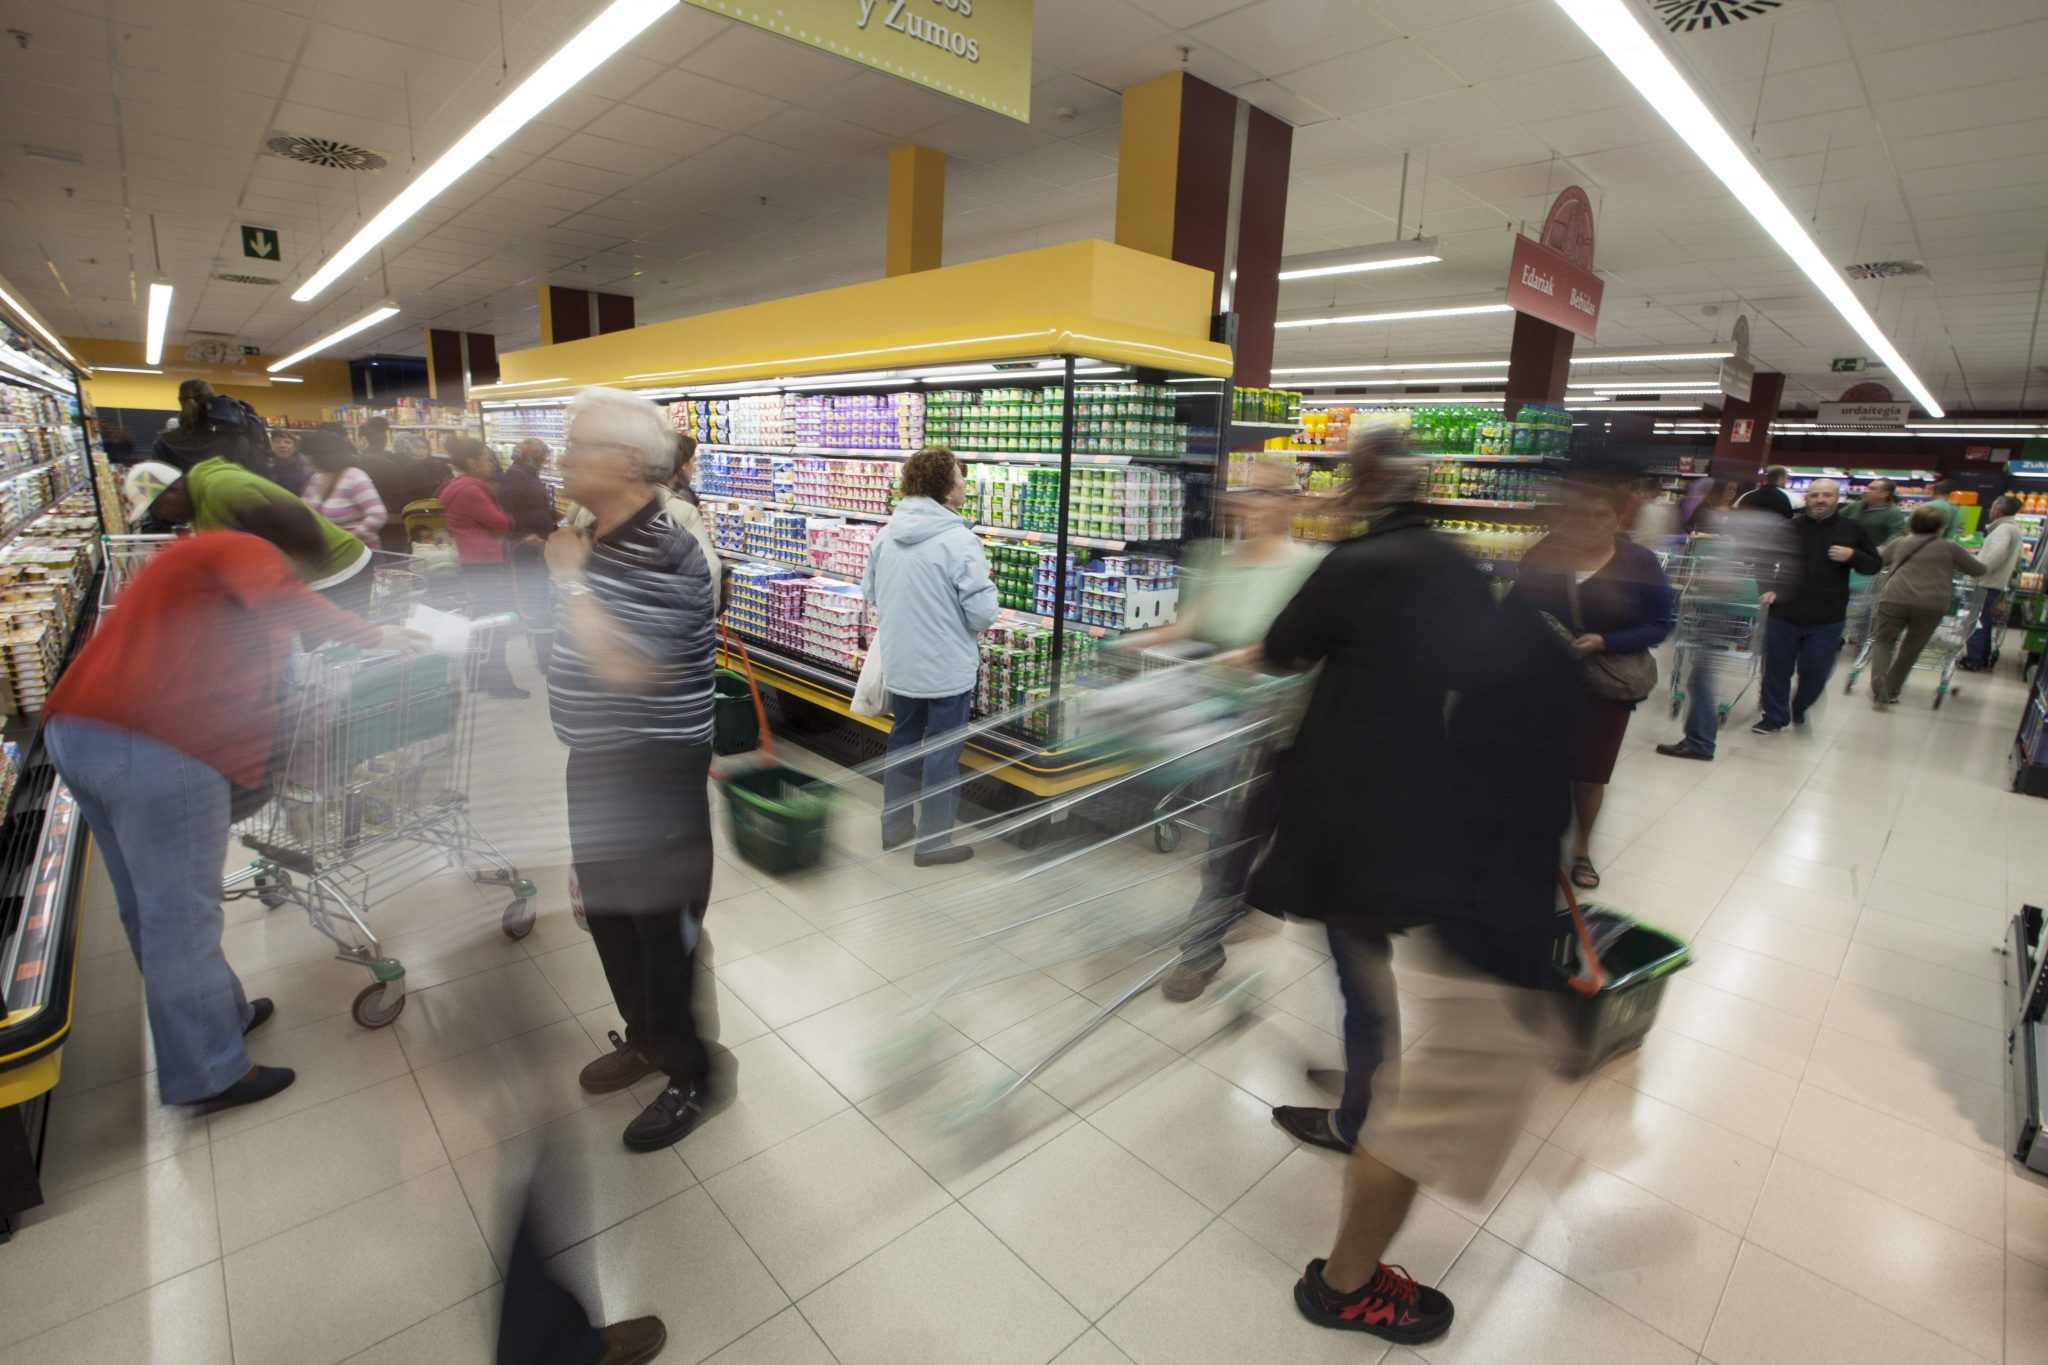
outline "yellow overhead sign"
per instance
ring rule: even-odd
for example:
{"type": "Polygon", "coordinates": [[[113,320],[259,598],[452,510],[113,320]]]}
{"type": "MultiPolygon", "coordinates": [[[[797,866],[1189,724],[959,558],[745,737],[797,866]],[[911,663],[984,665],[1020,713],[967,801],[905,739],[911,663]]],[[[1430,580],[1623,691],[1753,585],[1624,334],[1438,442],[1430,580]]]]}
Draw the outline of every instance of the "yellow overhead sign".
{"type": "Polygon", "coordinates": [[[1028,123],[1032,53],[1032,0],[687,0],[698,7],[794,39],[926,87],[1028,123]]]}

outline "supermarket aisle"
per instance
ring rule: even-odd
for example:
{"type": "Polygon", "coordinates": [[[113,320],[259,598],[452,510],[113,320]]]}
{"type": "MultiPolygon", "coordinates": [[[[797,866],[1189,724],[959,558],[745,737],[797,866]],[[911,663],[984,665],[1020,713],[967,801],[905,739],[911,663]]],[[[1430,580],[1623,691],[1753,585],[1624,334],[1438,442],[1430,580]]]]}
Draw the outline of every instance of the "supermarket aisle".
{"type": "MultiPolygon", "coordinates": [[[[497,904],[446,880],[377,910],[414,993],[396,1027],[367,1033],[344,1013],[363,975],[329,962],[301,917],[235,905],[229,952],[251,989],[280,1001],[256,1055],[301,1069],[298,1086],[268,1104],[203,1121],[155,1105],[137,983],[101,887],[88,922],[80,1021],[53,1117],[49,1177],[61,1192],[0,1255],[0,1361],[485,1361],[511,1198],[544,1141],[576,1152],[583,1205],[557,1252],[571,1281],[601,1288],[606,1315],[660,1311],[672,1332],[666,1361],[1132,1361],[1653,1362],[1950,1362],[2048,1360],[2048,1190],[2014,1176],[1998,1152],[2003,1084],[1995,947],[2011,905],[2048,896],[2048,804],[2005,794],[2002,762],[2020,695],[2016,682],[1968,680],[1939,714],[1915,696],[1886,716],[1835,694],[1808,732],[1763,739],[1736,727],[1712,766],[1651,754],[1676,728],[1651,708],[1638,713],[1598,839],[1607,899],[1696,939],[1698,963],[1673,984],[1650,1044],[1585,1081],[1555,1084],[1498,1188],[1477,1205],[1423,1199],[1395,1257],[1459,1301],[1454,1332],[1416,1353],[1315,1330],[1296,1319],[1288,1288],[1330,1233],[1338,1159],[1294,1144],[1267,1121],[1267,1105],[1312,1098],[1302,1068],[1337,1064],[1335,988],[1310,930],[1259,933],[1231,947],[1235,967],[1266,969],[1250,1023],[1144,998],[990,1120],[948,1132],[941,1118],[1001,1079],[1115,984],[1078,965],[993,988],[949,1011],[922,1073],[860,1047],[952,932],[933,881],[901,856],[874,867],[866,812],[840,823],[834,867],[779,883],[720,858],[711,926],[725,1038],[742,1062],[740,1102],[671,1152],[634,1157],[617,1140],[635,1100],[583,1096],[574,1075],[615,1022],[592,948],[562,908],[560,762],[535,701],[489,709],[478,819],[540,881],[548,912],[522,944],[497,933],[497,904]]],[[[1427,1002],[1403,1000],[1413,1030],[1426,1026],[1427,1002]]],[[[1159,861],[1134,840],[1133,867],[1159,861]]]]}

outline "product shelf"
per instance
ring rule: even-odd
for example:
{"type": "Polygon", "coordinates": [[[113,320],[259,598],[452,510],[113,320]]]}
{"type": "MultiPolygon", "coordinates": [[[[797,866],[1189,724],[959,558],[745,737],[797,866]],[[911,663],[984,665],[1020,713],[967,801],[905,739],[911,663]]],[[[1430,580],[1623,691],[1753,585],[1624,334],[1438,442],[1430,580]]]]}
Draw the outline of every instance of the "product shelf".
{"type": "Polygon", "coordinates": [[[1465,507],[1489,510],[1534,510],[1546,504],[1530,501],[1513,501],[1443,498],[1423,498],[1417,500],[1425,505],[1451,507],[1465,507]]]}

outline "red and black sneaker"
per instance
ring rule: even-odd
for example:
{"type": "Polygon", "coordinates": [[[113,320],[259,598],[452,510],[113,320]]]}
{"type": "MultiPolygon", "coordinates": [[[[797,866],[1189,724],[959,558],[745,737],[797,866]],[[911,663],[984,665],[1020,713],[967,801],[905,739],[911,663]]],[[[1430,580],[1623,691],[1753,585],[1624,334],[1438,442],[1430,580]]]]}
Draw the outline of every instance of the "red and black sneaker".
{"type": "Polygon", "coordinates": [[[1321,1327],[1366,1332],[1400,1344],[1417,1344],[1434,1340],[1448,1330],[1455,1314],[1452,1302],[1438,1289],[1420,1285],[1400,1267],[1381,1264],[1373,1279],[1355,1293],[1343,1294],[1329,1287],[1322,1278],[1325,1260],[1312,1260],[1295,1288],[1296,1303],[1303,1316],[1321,1327]]]}

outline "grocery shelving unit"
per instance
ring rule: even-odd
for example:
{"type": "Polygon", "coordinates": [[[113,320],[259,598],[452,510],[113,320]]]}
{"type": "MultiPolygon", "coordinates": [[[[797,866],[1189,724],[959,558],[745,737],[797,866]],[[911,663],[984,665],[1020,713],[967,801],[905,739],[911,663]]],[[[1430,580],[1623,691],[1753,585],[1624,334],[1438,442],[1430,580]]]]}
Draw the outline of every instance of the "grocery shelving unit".
{"type": "MultiPolygon", "coordinates": [[[[860,533],[886,522],[895,469],[926,437],[955,445],[983,499],[968,518],[992,547],[1034,555],[1031,601],[1025,603],[1015,565],[991,564],[1009,597],[999,634],[1026,645],[994,645],[984,674],[1008,678],[982,705],[993,714],[1021,697],[1042,701],[1069,681],[1068,662],[1113,627],[1080,619],[1096,576],[1064,571],[1069,557],[1172,557],[1182,539],[1208,533],[1218,454],[1227,438],[1228,349],[1209,340],[1211,280],[1206,272],[1103,242],[1080,242],[855,285],[501,356],[502,381],[475,391],[495,440],[510,434],[521,411],[544,411],[587,383],[625,387],[704,418],[694,424],[706,522],[730,550],[727,609],[764,684],[872,734],[888,724],[849,713],[858,652],[802,653],[769,627],[760,604],[763,594],[803,592],[842,629],[858,573],[860,533]],[[1148,489],[1172,484],[1181,518],[1178,527],[1110,515],[1106,484],[1117,479],[1148,489]],[[1144,411],[1099,411],[1093,384],[1143,396],[1144,411]],[[1015,394],[1014,412],[967,413],[996,390],[1015,394]],[[798,431],[796,399],[835,400],[798,431]],[[816,589],[767,586],[784,575],[816,589]],[[810,555],[814,517],[823,553],[810,555]],[[847,543],[823,545],[828,530],[847,543]]],[[[991,733],[971,742],[965,760],[1028,796],[1067,791],[1101,773],[1093,761],[1062,751],[1059,736],[991,733]]]]}
{"type": "Polygon", "coordinates": [[[79,910],[88,837],[75,803],[40,750],[40,717],[34,709],[84,636],[94,607],[99,533],[104,529],[98,476],[108,471],[75,368],[31,334],[27,319],[0,313],[0,437],[0,577],[12,586],[10,601],[0,614],[6,689],[19,705],[0,733],[0,993],[0,1240],[6,1240],[19,1214],[43,1201],[39,1172],[50,1101],[73,1014],[79,910]]]}

